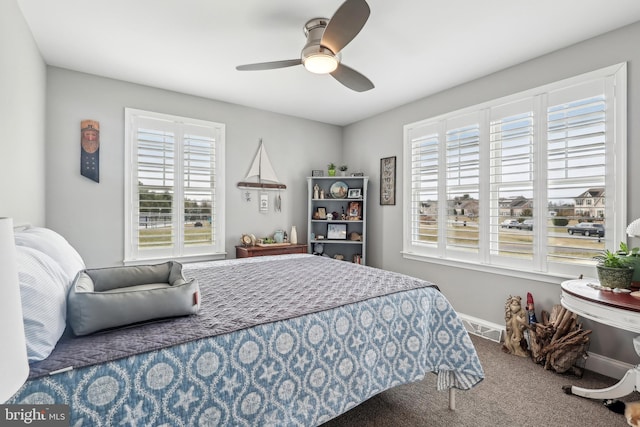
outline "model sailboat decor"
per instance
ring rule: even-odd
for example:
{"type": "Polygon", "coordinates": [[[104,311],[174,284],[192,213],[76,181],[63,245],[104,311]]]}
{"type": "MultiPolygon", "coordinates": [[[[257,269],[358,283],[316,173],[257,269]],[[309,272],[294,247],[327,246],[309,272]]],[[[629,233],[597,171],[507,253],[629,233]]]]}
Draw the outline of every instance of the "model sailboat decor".
{"type": "Polygon", "coordinates": [[[238,182],[238,187],[243,188],[274,189],[286,189],[286,185],[280,183],[268,157],[262,139],[260,139],[260,146],[247,175],[244,181],[238,182]]]}

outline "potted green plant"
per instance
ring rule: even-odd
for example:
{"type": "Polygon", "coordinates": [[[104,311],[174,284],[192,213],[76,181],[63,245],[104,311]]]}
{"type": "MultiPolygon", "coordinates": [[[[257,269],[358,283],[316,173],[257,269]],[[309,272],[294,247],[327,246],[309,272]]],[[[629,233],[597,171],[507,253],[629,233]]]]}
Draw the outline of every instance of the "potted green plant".
{"type": "Polygon", "coordinates": [[[338,168],[340,171],[341,176],[346,176],[346,172],[348,168],[348,166],[346,165],[342,165],[338,168]]]}
{"type": "Polygon", "coordinates": [[[630,286],[634,272],[634,268],[626,254],[627,253],[614,252],[607,249],[593,258],[599,261],[596,267],[599,281],[601,286],[612,288],[628,288],[630,286]]]}
{"type": "Polygon", "coordinates": [[[329,164],[328,165],[328,175],[331,176],[335,176],[336,172],[336,166],[333,162],[329,164]]]}
{"type": "Polygon", "coordinates": [[[626,243],[622,242],[621,241],[620,246],[619,254],[625,254],[628,259],[629,264],[634,267],[634,273],[632,279],[632,284],[635,283],[640,284],[640,248],[636,247],[630,249],[626,243]]]}

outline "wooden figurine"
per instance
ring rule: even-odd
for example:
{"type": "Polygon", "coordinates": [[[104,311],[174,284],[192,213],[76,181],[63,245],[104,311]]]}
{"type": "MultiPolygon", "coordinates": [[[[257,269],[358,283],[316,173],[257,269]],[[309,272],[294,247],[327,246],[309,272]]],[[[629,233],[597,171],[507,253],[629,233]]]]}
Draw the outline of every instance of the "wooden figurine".
{"type": "Polygon", "coordinates": [[[528,318],[527,313],[522,306],[520,296],[510,296],[505,303],[505,313],[506,333],[502,351],[522,357],[529,357],[526,340],[524,335],[524,331],[528,324],[528,318]]]}

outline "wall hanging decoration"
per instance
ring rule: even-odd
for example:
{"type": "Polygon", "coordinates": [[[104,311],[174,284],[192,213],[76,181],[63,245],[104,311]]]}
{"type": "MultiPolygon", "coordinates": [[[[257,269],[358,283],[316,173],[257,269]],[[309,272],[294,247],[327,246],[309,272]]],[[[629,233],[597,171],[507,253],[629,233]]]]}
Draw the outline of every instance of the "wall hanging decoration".
{"type": "Polygon", "coordinates": [[[286,189],[286,185],[280,183],[267,154],[267,153],[261,138],[259,141],[260,145],[249,171],[245,178],[245,180],[238,183],[238,188],[255,188],[265,190],[273,190],[286,189]]]}
{"type": "Polygon", "coordinates": [[[266,193],[261,193],[260,196],[260,211],[265,213],[268,211],[269,205],[268,198],[268,194],[266,193]]]}
{"type": "MultiPolygon", "coordinates": [[[[270,161],[262,140],[260,137],[259,144],[260,144],[249,171],[244,180],[238,183],[238,187],[245,190],[244,199],[248,202],[251,200],[249,190],[256,189],[263,191],[268,190],[281,190],[286,189],[286,185],[280,182],[276,174],[270,161]]],[[[260,193],[259,202],[259,208],[260,212],[265,213],[268,211],[269,207],[268,195],[265,193],[260,193]]],[[[280,213],[282,200],[279,193],[274,200],[275,211],[280,213]]]]}
{"type": "Polygon", "coordinates": [[[96,182],[99,182],[99,150],[100,146],[99,133],[99,122],[92,120],[82,120],[81,125],[81,175],[86,177],[96,182]]]}
{"type": "Polygon", "coordinates": [[[380,164],[380,205],[396,205],[396,156],[391,156],[393,157],[382,158],[380,164]]]}
{"type": "Polygon", "coordinates": [[[277,212],[281,212],[282,208],[282,202],[280,194],[277,194],[274,199],[274,204],[276,213],[277,212]]]}

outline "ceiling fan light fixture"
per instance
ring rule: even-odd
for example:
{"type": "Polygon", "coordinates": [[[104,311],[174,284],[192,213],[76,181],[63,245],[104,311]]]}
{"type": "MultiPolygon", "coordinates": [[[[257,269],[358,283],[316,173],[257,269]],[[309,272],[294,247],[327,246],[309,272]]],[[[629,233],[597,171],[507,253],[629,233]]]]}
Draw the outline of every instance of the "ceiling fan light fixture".
{"type": "Polygon", "coordinates": [[[330,55],[325,53],[317,53],[306,57],[303,62],[305,68],[309,71],[313,73],[320,74],[327,74],[332,72],[336,70],[338,66],[338,61],[334,55],[330,55]]]}
{"type": "Polygon", "coordinates": [[[341,51],[361,30],[369,17],[370,9],[365,0],[344,0],[344,2],[333,15],[331,19],[323,18],[313,18],[306,22],[303,31],[307,40],[300,54],[300,59],[293,59],[241,65],[235,68],[240,71],[264,70],[284,68],[299,65],[303,65],[307,71],[317,74],[329,74],[342,85],[357,92],[363,92],[374,88],[373,83],[363,75],[341,62],[341,51]]]}

